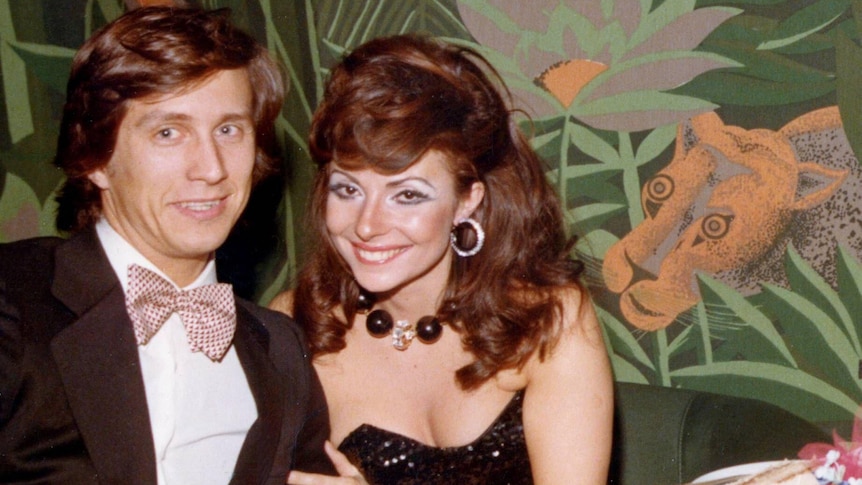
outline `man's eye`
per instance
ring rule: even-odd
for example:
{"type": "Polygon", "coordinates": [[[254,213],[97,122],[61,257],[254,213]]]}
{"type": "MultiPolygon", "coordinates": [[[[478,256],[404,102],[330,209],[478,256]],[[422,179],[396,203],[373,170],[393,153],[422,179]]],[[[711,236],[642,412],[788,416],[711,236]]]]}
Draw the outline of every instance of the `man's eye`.
{"type": "Polygon", "coordinates": [[[159,130],[156,134],[156,138],[163,139],[170,139],[175,138],[178,134],[177,130],[173,128],[164,128],[159,130]]]}

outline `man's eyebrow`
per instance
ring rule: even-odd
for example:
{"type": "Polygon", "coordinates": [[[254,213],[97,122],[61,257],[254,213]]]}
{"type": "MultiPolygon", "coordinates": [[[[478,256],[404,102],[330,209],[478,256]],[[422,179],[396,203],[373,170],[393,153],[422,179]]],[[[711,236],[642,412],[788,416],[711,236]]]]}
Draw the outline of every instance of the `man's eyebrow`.
{"type": "MultiPolygon", "coordinates": [[[[156,110],[143,115],[135,124],[136,127],[140,127],[160,123],[178,121],[188,121],[194,118],[190,115],[185,113],[160,110],[156,110]]],[[[226,122],[245,121],[252,121],[252,114],[249,112],[237,112],[225,114],[221,119],[220,123],[226,122]]]]}
{"type": "Polygon", "coordinates": [[[173,121],[186,121],[191,119],[191,116],[183,113],[173,112],[160,110],[156,110],[148,113],[141,117],[135,124],[136,127],[140,127],[158,123],[173,121]]]}
{"type": "Polygon", "coordinates": [[[227,114],[222,118],[221,122],[232,121],[253,121],[253,117],[251,113],[247,112],[242,112],[238,113],[231,113],[227,114]]]}

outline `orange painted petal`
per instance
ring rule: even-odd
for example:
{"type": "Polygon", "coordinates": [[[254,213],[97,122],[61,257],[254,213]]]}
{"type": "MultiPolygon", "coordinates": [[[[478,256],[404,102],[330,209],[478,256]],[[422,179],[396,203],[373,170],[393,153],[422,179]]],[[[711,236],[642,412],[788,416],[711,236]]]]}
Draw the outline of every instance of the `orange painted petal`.
{"type": "Polygon", "coordinates": [[[562,62],[549,68],[537,79],[564,107],[569,107],[583,87],[608,68],[605,64],[589,60],[578,59],[562,62]]]}

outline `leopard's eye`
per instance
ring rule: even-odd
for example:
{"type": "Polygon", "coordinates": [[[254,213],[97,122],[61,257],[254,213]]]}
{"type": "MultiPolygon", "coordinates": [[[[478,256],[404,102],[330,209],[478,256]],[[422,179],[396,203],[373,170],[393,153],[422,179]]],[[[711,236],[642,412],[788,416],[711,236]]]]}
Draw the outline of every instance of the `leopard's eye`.
{"type": "Polygon", "coordinates": [[[668,199],[674,193],[674,183],[672,178],[666,175],[659,174],[650,179],[647,184],[647,194],[652,200],[661,202],[668,199]]]}
{"type": "Polygon", "coordinates": [[[733,216],[729,215],[713,214],[704,218],[701,225],[701,229],[704,236],[710,239],[719,239],[725,236],[729,231],[733,216]]]}

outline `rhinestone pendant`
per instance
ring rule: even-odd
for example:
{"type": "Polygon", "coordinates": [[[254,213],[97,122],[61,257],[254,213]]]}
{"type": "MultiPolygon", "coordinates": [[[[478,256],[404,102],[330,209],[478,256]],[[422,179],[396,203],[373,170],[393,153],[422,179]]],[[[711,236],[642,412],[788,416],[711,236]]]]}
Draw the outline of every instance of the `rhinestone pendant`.
{"type": "Polygon", "coordinates": [[[406,350],[416,335],[416,332],[407,320],[399,320],[395,323],[395,327],[392,331],[392,345],[398,350],[406,350]]]}

